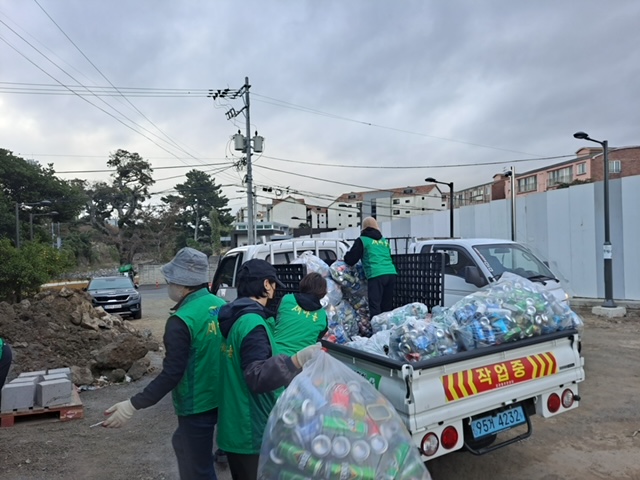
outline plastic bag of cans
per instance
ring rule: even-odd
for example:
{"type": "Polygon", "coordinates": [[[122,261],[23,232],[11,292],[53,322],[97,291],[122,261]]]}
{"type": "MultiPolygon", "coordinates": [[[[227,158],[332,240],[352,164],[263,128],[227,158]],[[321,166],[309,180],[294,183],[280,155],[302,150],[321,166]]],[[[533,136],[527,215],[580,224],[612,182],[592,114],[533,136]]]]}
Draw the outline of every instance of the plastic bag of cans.
{"type": "Polygon", "coordinates": [[[559,301],[550,293],[537,284],[517,275],[508,272],[503,274],[499,281],[460,300],[436,319],[455,323],[454,333],[461,349],[469,350],[574,328],[581,331],[583,323],[579,316],[573,312],[567,304],[559,301]]]}
{"type": "Polygon", "coordinates": [[[313,272],[317,272],[325,278],[330,278],[330,271],[329,267],[326,262],[325,262],[314,254],[312,251],[306,251],[301,254],[295,259],[290,262],[292,264],[302,264],[306,266],[308,273],[313,272]]]}
{"type": "Polygon", "coordinates": [[[347,343],[347,346],[370,353],[382,356],[387,356],[389,352],[391,330],[383,330],[374,334],[370,337],[357,336],[353,337],[351,342],[347,343]]]}
{"type": "Polygon", "coordinates": [[[361,289],[364,283],[366,289],[366,277],[361,262],[359,262],[355,265],[353,267],[348,265],[342,260],[336,260],[330,267],[330,273],[332,278],[343,288],[352,291],[357,291],[361,289]]]}
{"type": "Polygon", "coordinates": [[[321,351],[305,365],[303,372],[295,378],[279,399],[270,415],[263,439],[259,463],[258,479],[282,479],[301,480],[310,479],[393,480],[427,480],[431,478],[411,437],[394,408],[371,384],[340,362],[321,351]]]}
{"type": "Polygon", "coordinates": [[[402,324],[409,320],[424,320],[430,317],[429,311],[427,306],[419,302],[415,302],[395,309],[389,312],[384,312],[376,316],[371,319],[371,325],[373,333],[394,328],[394,327],[402,324]]]}
{"type": "Polygon", "coordinates": [[[357,335],[359,331],[357,314],[348,302],[343,301],[336,305],[328,305],[325,309],[327,313],[327,318],[328,328],[324,339],[337,343],[342,344],[350,341],[353,336],[357,335]]]}
{"type": "Polygon", "coordinates": [[[416,320],[408,320],[401,325],[397,326],[391,331],[389,343],[389,356],[398,360],[414,362],[434,357],[458,353],[458,347],[456,341],[449,325],[439,322],[416,320]]]}
{"type": "Polygon", "coordinates": [[[342,292],[338,284],[329,277],[326,279],[327,289],[327,295],[322,299],[326,301],[320,303],[327,303],[323,306],[331,305],[335,306],[341,303],[343,299],[342,292]]]}

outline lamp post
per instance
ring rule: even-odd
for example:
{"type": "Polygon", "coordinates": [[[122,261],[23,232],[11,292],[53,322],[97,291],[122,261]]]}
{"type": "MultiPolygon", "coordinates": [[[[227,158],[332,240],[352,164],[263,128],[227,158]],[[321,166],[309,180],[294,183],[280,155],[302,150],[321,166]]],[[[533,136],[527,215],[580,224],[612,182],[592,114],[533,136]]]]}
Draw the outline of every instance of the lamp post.
{"type": "Polygon", "coordinates": [[[443,182],[437,180],[432,177],[425,178],[425,182],[439,184],[448,186],[450,191],[450,197],[449,201],[450,205],[450,237],[453,238],[454,236],[454,182],[447,183],[443,182]]]}
{"type": "Polygon", "coordinates": [[[616,307],[613,297],[612,262],[612,246],[610,240],[610,219],[609,196],[609,173],[608,150],[608,140],[600,141],[590,138],[587,133],[579,131],[573,134],[574,138],[589,141],[600,144],[603,148],[604,174],[604,243],[603,247],[605,300],[601,307],[614,308],[616,307]]]}
{"type": "Polygon", "coordinates": [[[16,248],[20,249],[20,227],[19,212],[21,207],[26,206],[49,206],[53,203],[48,200],[42,200],[42,201],[30,203],[26,203],[16,202],[15,205],[16,230],[16,248]]]}
{"type": "Polygon", "coordinates": [[[505,173],[505,177],[510,177],[511,189],[511,236],[511,240],[514,241],[516,240],[516,208],[515,204],[516,200],[516,194],[515,190],[516,186],[515,181],[515,168],[512,166],[510,170],[505,173]]]}
{"type": "Polygon", "coordinates": [[[54,216],[58,215],[58,212],[54,211],[52,211],[52,212],[36,214],[30,212],[29,216],[30,220],[30,241],[33,241],[33,218],[39,216],[54,216]]]}

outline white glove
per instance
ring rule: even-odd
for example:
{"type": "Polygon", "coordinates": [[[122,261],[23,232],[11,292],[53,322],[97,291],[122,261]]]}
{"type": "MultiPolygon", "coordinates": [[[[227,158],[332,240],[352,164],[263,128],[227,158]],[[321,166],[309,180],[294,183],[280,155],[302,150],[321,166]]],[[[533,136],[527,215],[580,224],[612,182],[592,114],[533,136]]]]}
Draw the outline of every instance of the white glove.
{"type": "Polygon", "coordinates": [[[306,347],[295,354],[292,358],[293,363],[296,367],[301,368],[322,348],[321,343],[316,343],[316,344],[306,347]]]}
{"type": "Polygon", "coordinates": [[[129,399],[115,404],[105,411],[105,415],[110,415],[103,423],[102,426],[109,428],[117,428],[121,427],[132,417],[136,410],[129,399]]]}

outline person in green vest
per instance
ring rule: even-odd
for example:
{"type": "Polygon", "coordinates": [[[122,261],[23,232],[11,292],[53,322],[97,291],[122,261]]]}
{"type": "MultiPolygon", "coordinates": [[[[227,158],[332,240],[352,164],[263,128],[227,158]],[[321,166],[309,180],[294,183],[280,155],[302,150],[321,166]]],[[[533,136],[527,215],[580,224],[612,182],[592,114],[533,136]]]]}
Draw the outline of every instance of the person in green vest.
{"type": "Polygon", "coordinates": [[[312,272],[305,276],[300,282],[299,286],[300,292],[293,294],[287,294],[282,298],[278,310],[274,336],[276,347],[281,354],[292,355],[303,348],[314,344],[322,338],[327,330],[327,315],[320,302],[327,292],[327,286],[325,278],[317,272],[312,272]]]}
{"type": "Polygon", "coordinates": [[[160,269],[168,284],[168,296],[177,303],[173,308],[173,313],[167,321],[163,338],[166,352],[162,371],[143,391],[124,401],[113,405],[104,413],[110,416],[103,422],[103,426],[113,428],[122,427],[136,411],[154,405],[168,393],[172,392],[174,409],[178,419],[178,427],[171,439],[177,460],[181,480],[217,480],[213,459],[213,441],[220,399],[220,358],[221,338],[218,322],[218,314],[225,301],[210,293],[208,289],[208,262],[206,254],[187,247],[180,250],[172,260],[160,269]]]}
{"type": "Polygon", "coordinates": [[[382,236],[377,221],[372,217],[366,217],[363,221],[361,235],[354,243],[350,250],[344,256],[344,262],[353,267],[361,259],[367,281],[369,309],[371,318],[379,314],[393,309],[393,293],[397,272],[392,260],[389,241],[382,236]]]}
{"type": "Polygon", "coordinates": [[[277,286],[284,287],[278,279],[276,269],[265,260],[253,259],[243,263],[238,273],[238,299],[222,307],[219,316],[220,331],[222,335],[221,364],[222,377],[220,411],[217,439],[220,448],[226,452],[232,480],[257,480],[258,462],[263,435],[270,413],[275,404],[279,390],[288,384],[301,371],[302,367],[320,348],[319,344],[308,346],[292,356],[279,353],[268,323],[273,314],[266,307],[268,300],[274,297],[277,286]]]}
{"type": "Polygon", "coordinates": [[[11,365],[12,359],[12,352],[8,344],[0,337],[0,400],[1,398],[1,390],[5,382],[11,365]]]}

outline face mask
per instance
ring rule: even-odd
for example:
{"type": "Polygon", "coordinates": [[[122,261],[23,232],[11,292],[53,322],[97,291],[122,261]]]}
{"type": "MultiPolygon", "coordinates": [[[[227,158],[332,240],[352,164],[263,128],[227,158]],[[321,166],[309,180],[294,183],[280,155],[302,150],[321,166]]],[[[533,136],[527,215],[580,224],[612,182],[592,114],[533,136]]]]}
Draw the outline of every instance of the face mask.
{"type": "Polygon", "coordinates": [[[183,287],[170,283],[168,287],[168,295],[171,300],[175,302],[179,302],[183,297],[183,287]]]}

